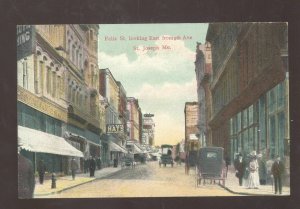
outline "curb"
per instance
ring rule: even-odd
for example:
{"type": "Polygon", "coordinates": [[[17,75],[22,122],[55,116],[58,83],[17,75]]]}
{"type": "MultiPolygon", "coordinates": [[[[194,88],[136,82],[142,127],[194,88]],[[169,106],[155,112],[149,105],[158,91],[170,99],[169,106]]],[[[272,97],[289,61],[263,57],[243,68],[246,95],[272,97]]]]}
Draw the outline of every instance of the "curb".
{"type": "Polygon", "coordinates": [[[48,193],[40,194],[35,194],[34,197],[40,197],[52,195],[61,193],[61,192],[74,188],[78,186],[80,186],[87,183],[90,183],[97,180],[103,179],[103,178],[112,176],[119,171],[121,171],[121,169],[114,172],[110,173],[109,173],[106,175],[104,175],[100,177],[92,179],[89,181],[84,182],[68,187],[64,188],[60,190],[48,193]]]}
{"type": "Polygon", "coordinates": [[[277,196],[275,197],[280,196],[290,196],[288,195],[283,195],[267,194],[256,194],[244,192],[236,192],[232,190],[225,186],[219,184],[219,186],[231,193],[240,195],[255,196],[277,196]]]}

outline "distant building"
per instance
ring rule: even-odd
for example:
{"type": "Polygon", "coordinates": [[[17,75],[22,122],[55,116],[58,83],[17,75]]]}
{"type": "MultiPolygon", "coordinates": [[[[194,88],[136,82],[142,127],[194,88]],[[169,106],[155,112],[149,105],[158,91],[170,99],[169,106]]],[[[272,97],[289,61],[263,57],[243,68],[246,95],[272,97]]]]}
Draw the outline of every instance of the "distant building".
{"type": "Polygon", "coordinates": [[[111,128],[112,127],[121,127],[121,131],[116,130],[112,132],[107,133],[107,127],[106,132],[103,136],[103,146],[107,156],[103,156],[107,162],[115,159],[120,160],[122,153],[126,153],[125,144],[126,137],[125,130],[125,123],[126,113],[124,109],[124,95],[126,95],[125,90],[120,82],[116,80],[110,70],[107,68],[105,69],[100,69],[100,78],[99,80],[100,86],[99,90],[100,94],[103,98],[103,102],[106,106],[105,112],[106,114],[106,126],[111,128]]]}
{"type": "Polygon", "coordinates": [[[187,102],[186,101],[184,110],[185,124],[185,145],[188,146],[190,141],[198,141],[198,139],[196,136],[199,132],[198,123],[198,102],[187,102]],[[196,139],[194,138],[196,137],[196,139]]]}
{"type": "Polygon", "coordinates": [[[140,131],[143,131],[141,130],[140,129],[140,109],[139,104],[137,99],[133,97],[127,97],[127,108],[129,116],[128,119],[129,119],[127,123],[127,132],[129,139],[137,142],[140,142],[140,131]]]}
{"type": "Polygon", "coordinates": [[[154,139],[155,127],[155,123],[151,114],[144,114],[143,121],[143,131],[142,144],[149,145],[153,146],[154,144],[154,139]]]}

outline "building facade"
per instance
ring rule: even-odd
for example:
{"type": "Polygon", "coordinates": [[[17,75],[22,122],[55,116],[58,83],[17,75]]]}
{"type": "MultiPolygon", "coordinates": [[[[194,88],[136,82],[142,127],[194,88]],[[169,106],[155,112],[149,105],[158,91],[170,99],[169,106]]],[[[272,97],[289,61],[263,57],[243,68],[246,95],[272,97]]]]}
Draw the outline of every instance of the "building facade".
{"type": "Polygon", "coordinates": [[[129,115],[127,125],[127,131],[129,139],[137,142],[140,142],[140,109],[139,104],[137,99],[133,97],[127,97],[127,108],[129,115]]]}
{"type": "Polygon", "coordinates": [[[198,135],[201,142],[202,146],[211,145],[211,131],[208,125],[208,119],[211,115],[211,94],[209,86],[211,77],[211,48],[208,42],[204,44],[197,43],[196,52],[195,69],[197,84],[197,92],[199,109],[198,114],[198,127],[199,131],[198,135]]]}
{"type": "Polygon", "coordinates": [[[212,131],[212,145],[221,146],[225,148],[225,154],[233,159],[235,153],[240,152],[245,155],[254,150],[263,155],[263,159],[273,159],[277,154],[284,159],[288,174],[289,172],[289,142],[290,138],[289,129],[289,106],[288,71],[287,24],[283,23],[213,23],[209,25],[206,40],[211,43],[212,57],[212,69],[213,69],[211,86],[212,100],[212,115],[209,121],[209,125],[212,131]]]}
{"type": "MultiPolygon", "coordinates": [[[[122,125],[124,121],[125,114],[123,109],[124,103],[122,99],[126,93],[120,82],[116,81],[110,70],[107,68],[105,69],[100,69],[100,77],[99,81],[100,87],[100,95],[104,98],[103,100],[105,104],[106,120],[106,126],[116,125],[114,124],[122,125]]],[[[125,145],[125,130],[123,125],[123,129],[122,133],[118,132],[112,132],[108,133],[107,129],[103,137],[103,141],[105,142],[104,146],[107,151],[108,156],[105,156],[107,163],[112,163],[110,162],[116,159],[118,162],[122,155],[122,153],[126,153],[124,145],[125,145]]]]}
{"type": "Polygon", "coordinates": [[[142,142],[141,144],[153,146],[155,141],[154,139],[155,133],[155,123],[153,119],[153,114],[144,114],[143,121],[142,142]]]}
{"type": "Polygon", "coordinates": [[[195,150],[196,148],[196,143],[198,148],[199,144],[199,140],[198,136],[199,132],[198,123],[198,111],[199,111],[198,107],[198,102],[187,102],[186,101],[184,110],[185,126],[185,140],[186,152],[188,153],[189,150],[195,150]]]}
{"type": "MultiPolygon", "coordinates": [[[[84,156],[91,155],[99,155],[100,145],[99,130],[99,111],[97,99],[97,84],[93,83],[93,80],[97,79],[98,73],[97,47],[98,25],[42,25],[34,26],[30,25],[22,26],[17,26],[17,45],[18,97],[18,125],[64,138],[74,147],[82,152],[84,156]]],[[[35,152],[30,152],[23,150],[23,154],[33,161],[34,165],[40,159],[45,159],[53,171],[67,173],[69,172],[70,155],[59,155],[51,154],[51,150],[47,153],[37,151],[35,152]]],[[[83,164],[83,157],[76,156],[81,169],[83,164]]]]}

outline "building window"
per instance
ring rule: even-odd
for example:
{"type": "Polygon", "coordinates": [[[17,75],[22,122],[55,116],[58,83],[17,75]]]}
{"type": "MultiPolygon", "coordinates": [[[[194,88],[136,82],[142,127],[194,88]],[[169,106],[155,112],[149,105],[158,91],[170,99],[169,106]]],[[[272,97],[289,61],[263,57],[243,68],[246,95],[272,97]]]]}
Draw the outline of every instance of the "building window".
{"type": "Polygon", "coordinates": [[[278,141],[279,153],[277,154],[280,154],[282,158],[286,152],[285,143],[286,140],[285,135],[285,116],[284,112],[280,112],[278,115],[278,133],[279,131],[278,136],[279,136],[278,139],[279,143],[278,141]]]}
{"type": "Polygon", "coordinates": [[[53,70],[52,75],[52,97],[54,97],[55,99],[56,95],[56,74],[53,70]]]}
{"type": "Polygon", "coordinates": [[[71,58],[73,63],[75,63],[75,45],[73,45],[72,48],[72,53],[71,56],[72,54],[71,58]]]}
{"type": "Polygon", "coordinates": [[[38,71],[40,81],[39,84],[40,82],[39,89],[43,91],[44,86],[43,88],[44,80],[44,73],[43,75],[44,71],[44,62],[40,61],[39,64],[39,73],[38,71]]]}
{"type": "Polygon", "coordinates": [[[251,105],[248,109],[249,122],[249,126],[251,126],[253,123],[253,105],[251,105]]]}
{"type": "Polygon", "coordinates": [[[28,89],[28,68],[26,59],[23,63],[23,88],[28,89]]]}
{"type": "Polygon", "coordinates": [[[38,75],[39,71],[39,67],[40,67],[38,62],[36,59],[36,63],[34,67],[34,89],[36,94],[40,93],[39,92],[39,81],[38,83],[39,79],[39,73],[38,75]]]}
{"type": "Polygon", "coordinates": [[[275,116],[271,116],[270,119],[269,124],[269,128],[270,144],[270,153],[271,157],[275,157],[276,153],[276,131],[275,116]]]}
{"type": "Polygon", "coordinates": [[[259,128],[258,132],[259,132],[260,145],[260,149],[263,150],[266,148],[266,117],[266,113],[265,109],[266,109],[265,105],[266,103],[264,94],[259,100],[258,105],[258,109],[259,109],[258,113],[259,113],[258,119],[259,123],[259,128]]]}
{"type": "Polygon", "coordinates": [[[72,103],[75,103],[75,91],[72,87],[71,89],[71,99],[72,103]]]}
{"type": "Polygon", "coordinates": [[[57,89],[56,87],[57,94],[56,94],[59,99],[61,97],[61,93],[60,88],[61,90],[61,77],[59,76],[57,76],[57,89]]]}
{"type": "Polygon", "coordinates": [[[70,84],[68,87],[68,101],[71,101],[72,88],[70,84]]]}
{"type": "Polygon", "coordinates": [[[46,89],[47,93],[50,94],[51,89],[50,91],[51,87],[51,68],[47,66],[47,76],[46,80],[47,78],[46,89]]]}
{"type": "Polygon", "coordinates": [[[243,120],[243,128],[246,128],[248,125],[248,109],[246,108],[243,112],[242,116],[243,120]]]}

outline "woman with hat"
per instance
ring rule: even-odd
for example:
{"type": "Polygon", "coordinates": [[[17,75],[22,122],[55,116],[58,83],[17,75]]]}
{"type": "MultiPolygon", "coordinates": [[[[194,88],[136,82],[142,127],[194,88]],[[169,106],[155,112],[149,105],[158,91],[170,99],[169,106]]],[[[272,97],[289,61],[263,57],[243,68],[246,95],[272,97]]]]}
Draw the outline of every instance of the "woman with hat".
{"type": "Polygon", "coordinates": [[[259,167],[257,159],[256,151],[252,151],[250,154],[250,161],[248,169],[249,170],[248,183],[247,188],[253,188],[258,189],[259,185],[259,172],[258,174],[259,167]]]}

